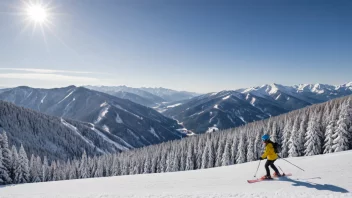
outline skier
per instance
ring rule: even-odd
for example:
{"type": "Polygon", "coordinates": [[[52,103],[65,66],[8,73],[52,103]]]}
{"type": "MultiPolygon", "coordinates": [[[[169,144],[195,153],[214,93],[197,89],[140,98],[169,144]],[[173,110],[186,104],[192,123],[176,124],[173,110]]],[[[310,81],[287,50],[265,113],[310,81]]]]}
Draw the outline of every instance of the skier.
{"type": "Polygon", "coordinates": [[[275,151],[274,147],[274,143],[270,140],[270,136],[267,134],[266,134],[262,136],[263,143],[265,144],[265,149],[263,154],[260,158],[260,160],[267,159],[266,164],[265,162],[266,175],[261,178],[264,179],[272,179],[270,173],[269,166],[275,171],[274,176],[276,177],[280,177],[281,175],[278,170],[274,163],[278,157],[277,153],[275,151]]]}

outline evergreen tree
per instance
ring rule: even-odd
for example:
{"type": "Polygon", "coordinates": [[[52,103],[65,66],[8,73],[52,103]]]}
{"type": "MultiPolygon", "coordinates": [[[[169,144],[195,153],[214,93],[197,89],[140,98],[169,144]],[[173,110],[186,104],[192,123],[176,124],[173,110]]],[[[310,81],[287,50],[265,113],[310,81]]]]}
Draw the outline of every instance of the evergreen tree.
{"type": "Polygon", "coordinates": [[[335,130],[337,119],[336,121],[337,116],[336,113],[336,109],[332,109],[328,119],[326,119],[330,121],[327,124],[325,135],[324,153],[324,154],[328,153],[332,153],[334,151],[333,148],[333,142],[334,138],[333,137],[335,130]]]}
{"type": "Polygon", "coordinates": [[[8,173],[8,171],[4,165],[3,162],[2,150],[0,147],[0,183],[1,185],[10,184],[7,182],[11,181],[10,177],[8,173]]]}
{"type": "Polygon", "coordinates": [[[194,170],[195,168],[195,157],[194,150],[192,142],[191,141],[188,145],[187,153],[186,164],[185,170],[194,170]]]}
{"type": "Polygon", "coordinates": [[[50,177],[49,165],[48,160],[46,156],[44,156],[43,164],[42,169],[43,170],[42,175],[42,181],[44,182],[49,181],[50,177]]]}
{"type": "Polygon", "coordinates": [[[289,146],[289,141],[291,134],[292,129],[292,125],[291,118],[290,118],[286,116],[285,122],[285,126],[283,130],[283,135],[282,144],[281,156],[282,157],[284,158],[288,156],[289,146]]]}
{"type": "Polygon", "coordinates": [[[0,136],[0,146],[2,154],[3,174],[2,172],[3,176],[0,178],[3,180],[4,184],[8,184],[12,183],[11,170],[13,170],[12,161],[12,154],[9,148],[8,139],[6,132],[3,132],[0,136]]]}
{"type": "Polygon", "coordinates": [[[19,170],[18,168],[16,174],[16,178],[15,180],[19,183],[26,183],[30,181],[29,178],[30,175],[29,170],[29,161],[26,153],[23,147],[23,145],[21,145],[18,156],[19,170]]]}
{"type": "Polygon", "coordinates": [[[301,152],[299,151],[303,150],[300,148],[299,137],[299,120],[300,122],[298,115],[295,119],[292,129],[291,134],[289,141],[289,147],[288,156],[291,157],[295,157],[302,156],[301,152]]]}
{"type": "Polygon", "coordinates": [[[305,155],[308,156],[317,155],[321,153],[322,146],[321,141],[320,135],[321,133],[319,125],[317,121],[317,115],[314,111],[314,113],[312,113],[309,119],[308,125],[307,132],[305,147],[305,155]]]}
{"type": "Polygon", "coordinates": [[[247,147],[247,162],[254,161],[258,159],[255,157],[254,150],[254,143],[253,138],[249,137],[248,140],[249,143],[247,147]]]}
{"type": "Polygon", "coordinates": [[[88,158],[86,152],[84,151],[82,155],[82,157],[79,170],[80,170],[80,174],[79,177],[82,178],[88,178],[90,174],[89,172],[88,163],[88,158]]]}
{"type": "Polygon", "coordinates": [[[247,162],[246,161],[246,146],[245,135],[242,131],[242,134],[241,134],[238,146],[238,150],[236,158],[236,163],[238,164],[247,162]]]}
{"type": "Polygon", "coordinates": [[[333,148],[334,152],[344,151],[349,149],[349,131],[348,126],[351,121],[350,119],[349,121],[348,108],[346,101],[341,107],[341,109],[338,121],[337,120],[337,125],[335,129],[335,131],[332,137],[333,137],[333,145],[332,150],[333,148]]]}
{"type": "Polygon", "coordinates": [[[221,159],[222,164],[220,165],[224,166],[227,166],[232,164],[231,161],[231,152],[232,140],[229,136],[226,141],[225,147],[222,157],[222,161],[221,159]]]}
{"type": "Polygon", "coordinates": [[[233,141],[231,147],[231,156],[230,161],[231,159],[231,165],[236,163],[237,155],[239,140],[237,137],[237,136],[238,135],[234,136],[233,141]]]}

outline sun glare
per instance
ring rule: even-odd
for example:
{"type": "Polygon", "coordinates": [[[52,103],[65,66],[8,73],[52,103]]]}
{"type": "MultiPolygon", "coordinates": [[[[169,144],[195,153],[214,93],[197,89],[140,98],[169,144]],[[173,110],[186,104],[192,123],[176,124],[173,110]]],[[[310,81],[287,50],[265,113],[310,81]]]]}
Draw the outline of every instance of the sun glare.
{"type": "Polygon", "coordinates": [[[39,5],[29,5],[27,9],[27,13],[29,18],[34,22],[39,23],[44,23],[47,19],[48,14],[46,9],[43,6],[39,5]]]}

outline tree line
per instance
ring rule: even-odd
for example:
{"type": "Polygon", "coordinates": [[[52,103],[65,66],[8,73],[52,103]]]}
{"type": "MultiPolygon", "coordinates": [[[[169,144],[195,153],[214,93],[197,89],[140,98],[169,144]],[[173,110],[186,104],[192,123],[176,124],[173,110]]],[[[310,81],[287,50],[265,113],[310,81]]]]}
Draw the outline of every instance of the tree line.
{"type": "Polygon", "coordinates": [[[119,153],[90,157],[84,151],[81,158],[71,159],[64,161],[54,160],[49,163],[47,158],[32,155],[28,157],[22,145],[17,152],[16,146],[9,147],[5,131],[0,136],[0,184],[12,184],[32,182],[40,182],[98,177],[141,174],[183,171],[211,168],[236,164],[257,160],[263,151],[262,135],[270,134],[271,140],[280,144],[281,148],[280,157],[290,157],[309,156],[343,151],[352,149],[352,96],[333,100],[278,116],[266,120],[254,122],[240,127],[224,130],[219,132],[204,134],[167,142],[160,144],[127,151],[119,153]]]}

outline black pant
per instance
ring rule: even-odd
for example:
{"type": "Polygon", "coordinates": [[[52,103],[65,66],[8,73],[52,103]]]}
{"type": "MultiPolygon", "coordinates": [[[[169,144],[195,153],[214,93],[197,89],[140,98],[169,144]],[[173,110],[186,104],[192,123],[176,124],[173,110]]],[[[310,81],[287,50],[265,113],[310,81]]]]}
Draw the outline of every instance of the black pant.
{"type": "Polygon", "coordinates": [[[267,160],[265,164],[265,168],[266,170],[267,176],[271,176],[270,173],[269,165],[278,175],[279,173],[279,172],[275,165],[274,166],[274,162],[277,160],[267,160]]]}

